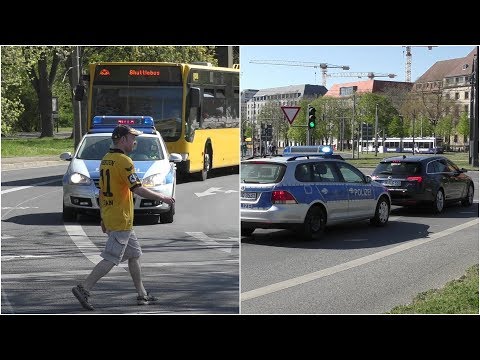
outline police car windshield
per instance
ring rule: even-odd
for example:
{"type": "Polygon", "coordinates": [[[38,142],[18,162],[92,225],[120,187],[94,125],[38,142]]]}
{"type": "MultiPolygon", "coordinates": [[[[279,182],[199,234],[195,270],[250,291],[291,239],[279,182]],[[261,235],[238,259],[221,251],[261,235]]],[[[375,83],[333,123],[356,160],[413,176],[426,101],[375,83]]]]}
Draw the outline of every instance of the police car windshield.
{"type": "Polygon", "coordinates": [[[277,183],[281,181],[286,170],[286,166],[282,164],[259,162],[245,162],[241,164],[241,183],[277,183]]]}
{"type": "Polygon", "coordinates": [[[81,144],[78,153],[77,158],[85,160],[101,160],[106,153],[107,153],[112,145],[111,135],[105,136],[95,136],[85,137],[83,142],[81,144]]]}
{"type": "MultiPolygon", "coordinates": [[[[108,153],[112,144],[111,135],[107,135],[103,136],[96,136],[86,137],[80,146],[77,157],[78,159],[87,160],[101,160],[106,153],[108,153]]],[[[148,161],[163,160],[165,156],[160,145],[158,138],[155,137],[139,136],[135,138],[137,143],[133,151],[128,155],[135,161],[148,161]]]]}

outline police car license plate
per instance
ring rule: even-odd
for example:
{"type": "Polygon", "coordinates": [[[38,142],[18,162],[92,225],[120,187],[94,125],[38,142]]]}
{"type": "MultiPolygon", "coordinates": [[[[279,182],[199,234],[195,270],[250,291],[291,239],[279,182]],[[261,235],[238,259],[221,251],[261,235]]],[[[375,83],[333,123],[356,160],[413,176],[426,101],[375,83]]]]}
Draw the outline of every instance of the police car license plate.
{"type": "Polygon", "coordinates": [[[246,192],[242,191],[241,194],[241,199],[246,200],[256,200],[257,196],[257,193],[255,192],[246,192]]]}
{"type": "Polygon", "coordinates": [[[384,183],[385,186],[399,186],[401,185],[401,181],[399,180],[386,180],[384,183]]]}

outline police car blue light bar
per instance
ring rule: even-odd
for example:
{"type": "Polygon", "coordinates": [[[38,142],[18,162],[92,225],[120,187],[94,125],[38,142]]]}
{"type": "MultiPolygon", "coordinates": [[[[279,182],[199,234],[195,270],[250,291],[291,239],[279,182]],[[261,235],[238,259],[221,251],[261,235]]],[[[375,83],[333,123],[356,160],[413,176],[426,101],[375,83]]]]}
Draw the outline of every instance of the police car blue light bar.
{"type": "Polygon", "coordinates": [[[283,152],[283,156],[287,156],[300,155],[304,154],[307,155],[332,155],[333,151],[331,147],[329,146],[321,145],[319,146],[289,146],[285,148],[283,152]]]}
{"type": "Polygon", "coordinates": [[[150,116],[95,116],[93,119],[92,126],[93,128],[106,127],[110,127],[118,125],[128,125],[132,127],[154,127],[154,119],[150,116]]]}

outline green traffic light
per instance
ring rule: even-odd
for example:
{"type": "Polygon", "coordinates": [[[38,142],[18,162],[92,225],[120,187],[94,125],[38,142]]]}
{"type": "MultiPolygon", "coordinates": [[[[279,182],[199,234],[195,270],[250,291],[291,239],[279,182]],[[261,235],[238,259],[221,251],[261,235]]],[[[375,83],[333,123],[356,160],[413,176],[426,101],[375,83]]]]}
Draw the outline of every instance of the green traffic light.
{"type": "Polygon", "coordinates": [[[309,122],[309,126],[310,128],[314,128],[315,127],[315,123],[313,122],[309,122]]]}

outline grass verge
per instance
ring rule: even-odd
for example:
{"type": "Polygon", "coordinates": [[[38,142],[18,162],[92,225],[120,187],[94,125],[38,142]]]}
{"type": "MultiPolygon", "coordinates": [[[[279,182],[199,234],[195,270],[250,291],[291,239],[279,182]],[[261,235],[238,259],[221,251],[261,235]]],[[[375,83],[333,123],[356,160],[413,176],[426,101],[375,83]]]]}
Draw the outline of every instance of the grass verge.
{"type": "Polygon", "coordinates": [[[465,274],[459,279],[448,282],[442,289],[434,289],[418,294],[413,300],[411,304],[394,307],[388,314],[479,314],[479,265],[477,264],[467,269],[465,274]]]}
{"type": "Polygon", "coordinates": [[[61,153],[69,151],[74,152],[74,139],[63,139],[48,137],[44,138],[1,139],[1,158],[12,157],[28,157],[60,155],[61,153]]]}

